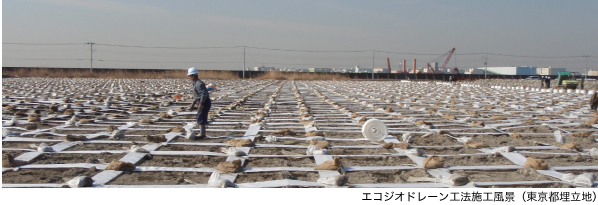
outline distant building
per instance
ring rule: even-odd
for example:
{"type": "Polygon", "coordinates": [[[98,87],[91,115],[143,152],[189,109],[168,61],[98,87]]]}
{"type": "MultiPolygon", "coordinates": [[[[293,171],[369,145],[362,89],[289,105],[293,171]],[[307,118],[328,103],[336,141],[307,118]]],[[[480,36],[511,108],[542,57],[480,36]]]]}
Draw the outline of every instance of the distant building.
{"type": "Polygon", "coordinates": [[[542,68],[537,68],[537,75],[558,75],[558,72],[563,72],[567,70],[564,68],[556,68],[548,67],[544,67],[542,68]]]}
{"type": "Polygon", "coordinates": [[[373,69],[374,73],[388,73],[388,68],[375,68],[373,69]]]}
{"type": "Polygon", "coordinates": [[[309,72],[330,72],[333,70],[330,68],[309,68],[309,72]]]}
{"type": "Polygon", "coordinates": [[[266,67],[262,65],[263,66],[258,67],[254,67],[252,71],[274,71],[277,69],[274,67],[266,67]]]}
{"type": "MultiPolygon", "coordinates": [[[[436,71],[438,71],[438,62],[432,62],[434,63],[430,63],[431,67],[432,68],[436,71]]],[[[426,71],[427,73],[427,68],[426,71]]]]}
{"type": "MultiPolygon", "coordinates": [[[[487,67],[488,74],[493,73],[493,74],[504,75],[537,75],[537,68],[532,66],[509,66],[507,67],[487,67]]],[[[482,70],[487,69],[484,67],[477,68],[482,70]]]]}
{"type": "Polygon", "coordinates": [[[372,73],[372,69],[370,68],[359,68],[359,72],[357,73],[372,73]]]}
{"type": "Polygon", "coordinates": [[[589,72],[588,70],[587,76],[598,76],[598,71],[590,70],[589,72]]]}
{"type": "Polygon", "coordinates": [[[465,70],[464,74],[484,74],[484,69],[475,68],[472,68],[465,70]]]}

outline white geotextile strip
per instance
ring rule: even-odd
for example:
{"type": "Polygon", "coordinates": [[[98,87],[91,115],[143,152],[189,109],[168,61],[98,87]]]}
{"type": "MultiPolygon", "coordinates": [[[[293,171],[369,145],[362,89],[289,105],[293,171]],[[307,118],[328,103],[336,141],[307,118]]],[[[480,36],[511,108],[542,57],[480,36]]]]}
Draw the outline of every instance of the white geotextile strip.
{"type": "MultiPolygon", "coordinates": [[[[485,127],[490,127],[497,128],[503,126],[509,126],[518,125],[521,123],[505,123],[501,124],[494,124],[488,125],[485,127]]],[[[437,175],[445,175],[449,173],[441,170],[436,170],[432,172],[435,176],[440,177],[437,175]]],[[[552,176],[554,177],[559,175],[559,174],[553,171],[544,171],[540,173],[542,173],[546,175],[552,176]]],[[[386,141],[390,142],[393,141],[397,141],[398,143],[398,140],[391,139],[386,141]]],[[[413,159],[413,161],[420,161],[420,159],[413,159]]],[[[496,130],[502,133],[500,134],[504,134],[506,133],[499,131],[501,130],[496,130]]],[[[462,130],[460,129],[449,129],[452,130],[462,130]]],[[[460,133],[453,133],[456,134],[462,134],[460,133]]],[[[413,157],[416,158],[418,157],[413,157]]],[[[560,178],[562,177],[557,177],[560,178]]]]}
{"type": "MultiPolygon", "coordinates": [[[[551,135],[553,133],[548,133],[548,135],[551,135]]],[[[487,133],[479,133],[482,134],[489,134],[487,133]]],[[[561,127],[562,126],[554,125],[555,126],[561,127]]],[[[375,103],[378,104],[382,104],[380,103],[375,103]]],[[[566,130],[565,133],[567,133],[566,130]]],[[[472,133],[467,133],[470,134],[472,133]]],[[[308,102],[307,100],[306,102],[308,102]]],[[[447,100],[447,102],[448,102],[448,101],[447,100]]],[[[422,116],[423,116],[423,115],[422,114],[422,116]]],[[[555,122],[556,122],[556,121],[555,120],[555,122]]],[[[572,124],[573,124],[573,123],[572,122],[572,124]]],[[[503,126],[504,126],[504,125],[503,124],[503,126]]],[[[147,145],[146,144],[146,146],[147,146],[147,145]]],[[[453,168],[454,168],[454,167],[453,166],[453,168]]],[[[552,168],[552,167],[551,166],[551,168],[552,168]]]]}

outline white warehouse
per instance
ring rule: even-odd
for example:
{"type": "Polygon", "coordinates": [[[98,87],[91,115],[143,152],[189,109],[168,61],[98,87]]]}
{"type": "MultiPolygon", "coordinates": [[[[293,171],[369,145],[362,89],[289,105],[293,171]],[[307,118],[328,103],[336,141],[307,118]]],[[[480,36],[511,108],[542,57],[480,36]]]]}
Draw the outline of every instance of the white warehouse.
{"type": "MultiPolygon", "coordinates": [[[[488,74],[509,75],[537,75],[537,68],[532,66],[510,66],[506,67],[487,67],[487,69],[488,74]]],[[[477,69],[485,70],[486,68],[484,67],[480,67],[477,69]]]]}

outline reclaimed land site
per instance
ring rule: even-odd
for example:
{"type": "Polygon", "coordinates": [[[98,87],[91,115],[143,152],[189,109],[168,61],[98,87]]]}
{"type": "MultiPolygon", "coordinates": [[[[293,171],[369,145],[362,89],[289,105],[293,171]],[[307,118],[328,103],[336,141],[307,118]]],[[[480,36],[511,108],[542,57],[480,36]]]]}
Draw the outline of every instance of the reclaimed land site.
{"type": "Polygon", "coordinates": [[[192,100],[189,81],[183,71],[156,76],[149,74],[126,78],[126,73],[109,73],[87,76],[83,73],[44,73],[40,71],[28,76],[24,73],[2,73],[13,77],[2,78],[3,162],[1,187],[65,187],[72,178],[83,176],[92,177],[87,186],[96,187],[302,187],[317,188],[340,187],[395,187],[399,188],[456,187],[518,187],[565,188],[597,186],[567,177],[587,173],[598,174],[598,146],[596,137],[598,114],[589,107],[590,95],[597,91],[595,81],[585,83],[587,90],[540,89],[539,81],[516,79],[485,79],[450,82],[430,80],[354,80],[339,75],[271,74],[251,79],[240,79],[234,74],[200,72],[199,78],[216,88],[209,94],[212,101],[206,139],[193,139],[200,132],[195,122],[196,111],[187,109],[192,100]],[[382,121],[389,133],[380,141],[369,141],[362,133],[363,125],[373,118],[382,121]]]}

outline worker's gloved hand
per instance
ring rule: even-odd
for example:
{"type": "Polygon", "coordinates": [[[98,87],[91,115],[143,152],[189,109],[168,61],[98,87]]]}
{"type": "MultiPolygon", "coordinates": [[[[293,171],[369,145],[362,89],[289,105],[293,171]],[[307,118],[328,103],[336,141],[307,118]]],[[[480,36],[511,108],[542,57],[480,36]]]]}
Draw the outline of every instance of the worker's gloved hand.
{"type": "Polygon", "coordinates": [[[203,110],[204,106],[203,103],[200,103],[198,108],[199,110],[203,110]]]}
{"type": "Polygon", "coordinates": [[[191,110],[195,109],[195,103],[191,103],[189,106],[189,110],[191,110]]]}

